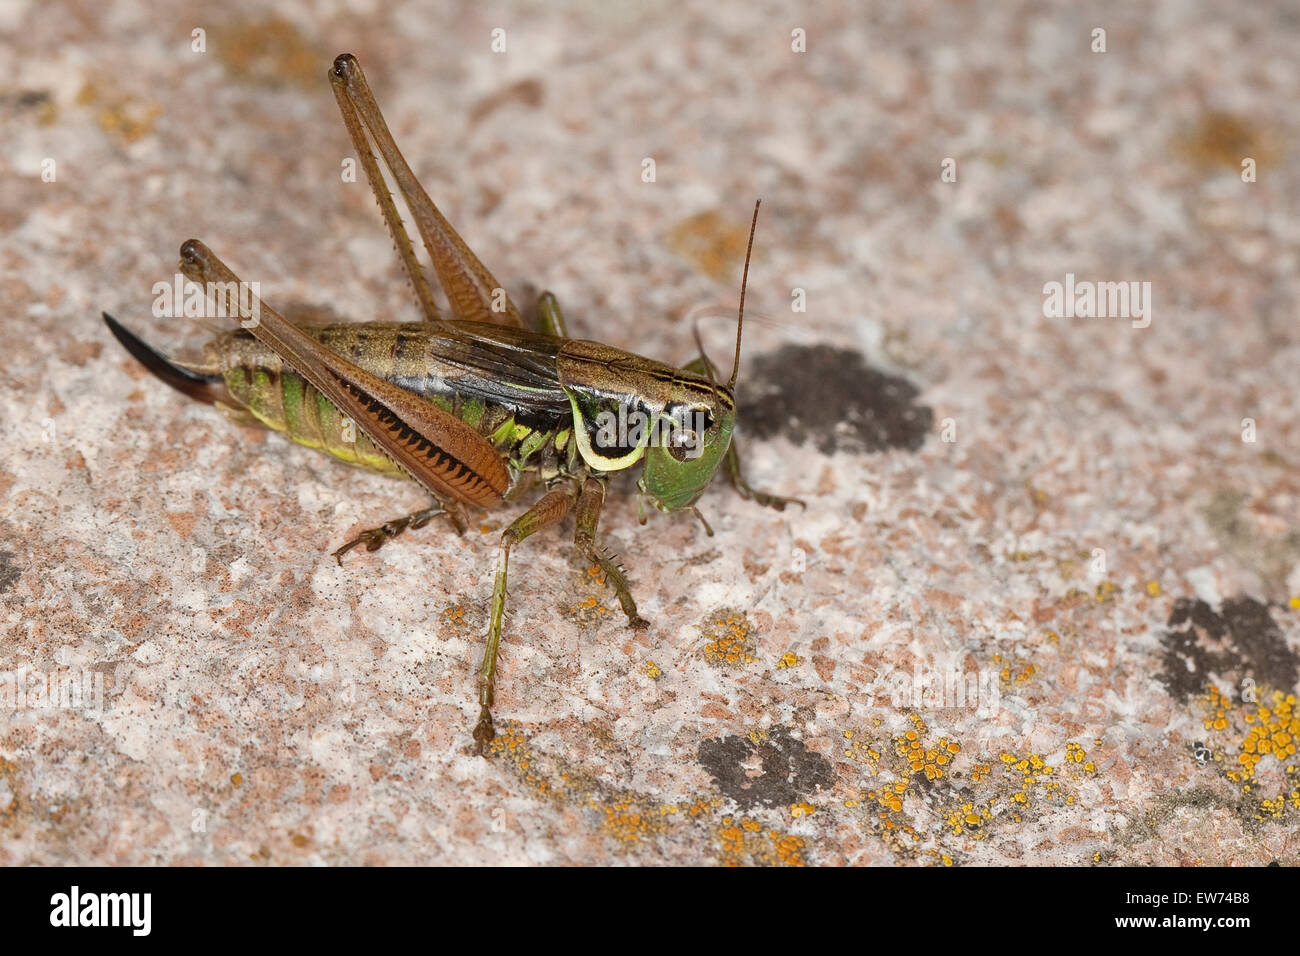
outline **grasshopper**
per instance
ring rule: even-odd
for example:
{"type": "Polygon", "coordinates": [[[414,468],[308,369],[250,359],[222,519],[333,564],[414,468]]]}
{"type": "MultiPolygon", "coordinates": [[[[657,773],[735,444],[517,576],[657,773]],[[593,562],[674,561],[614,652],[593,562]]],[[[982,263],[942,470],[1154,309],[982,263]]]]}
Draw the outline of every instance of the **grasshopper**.
{"type": "MultiPolygon", "coordinates": [[[[206,344],[202,361],[182,362],[163,356],[105,313],[104,321],[125,349],[161,380],[189,396],[211,404],[239,423],[267,427],[355,466],[420,483],[432,497],[431,506],[363,532],[333,553],[336,560],[360,544],[372,552],[402,532],[443,516],[464,533],[463,507],[495,507],[540,480],[547,492],[501,534],[485,651],[478,673],[479,718],[472,735],[480,754],[494,738],[492,710],[511,549],[535,532],[575,512],[575,546],[605,574],[632,628],[645,628],[622,568],[597,542],[597,528],[609,478],[640,463],[639,510],[644,525],[646,503],[662,512],[692,511],[713,534],[694,505],[721,466],[741,496],[778,510],[800,501],[756,490],[745,482],[732,436],[747,274],[758,210],[756,202],[742,280],[733,370],[726,386],[716,382],[716,369],[704,354],[681,369],[598,343],[570,338],[556,298],[546,291],[537,300],[532,326],[425,193],[398,149],[355,56],[337,56],[328,75],[343,119],[424,315],[421,322],[299,326],[254,297],[254,319],[206,344]],[[380,168],[381,159],[405,201],[449,305],[451,317],[442,315],[380,168]],[[613,429],[611,415],[623,422],[631,414],[651,428],[613,429]]],[[[200,241],[192,239],[180,246],[180,272],[208,289],[242,287],[236,275],[200,241]]]]}

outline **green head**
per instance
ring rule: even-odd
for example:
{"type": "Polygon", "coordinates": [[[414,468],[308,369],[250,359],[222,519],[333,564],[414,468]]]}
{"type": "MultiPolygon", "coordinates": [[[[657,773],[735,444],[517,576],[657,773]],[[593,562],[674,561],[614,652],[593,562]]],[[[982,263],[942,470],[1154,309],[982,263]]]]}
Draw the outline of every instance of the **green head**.
{"type": "Polygon", "coordinates": [[[688,386],[683,392],[684,401],[668,410],[684,424],[672,433],[666,446],[650,448],[646,453],[643,474],[638,487],[660,510],[669,512],[691,508],[711,481],[728,452],[735,423],[736,408],[733,392],[738,375],[744,305],[748,272],[760,200],[754,208],[743,271],[732,374],[726,387],[715,384],[714,367],[705,354],[696,327],[695,334],[700,356],[680,371],[679,385],[688,386]]]}
{"type": "Polygon", "coordinates": [[[643,460],[644,468],[638,486],[643,495],[660,511],[671,512],[692,508],[722,464],[729,449],[737,412],[733,392],[738,372],[745,290],[758,206],[756,202],[742,280],[734,363],[730,380],[725,386],[717,383],[714,368],[700,348],[700,357],[680,370],[591,341],[567,340],[557,356],[558,376],[572,406],[575,436],[580,454],[591,468],[606,473],[626,469],[643,460]]]}
{"type": "Polygon", "coordinates": [[[728,451],[735,422],[735,405],[729,390],[713,385],[712,401],[705,401],[698,394],[674,407],[670,405],[669,416],[674,420],[665,441],[646,448],[644,468],[638,487],[659,510],[670,512],[690,508],[708,486],[728,451]]]}
{"type": "Polygon", "coordinates": [[[660,511],[675,511],[690,507],[709,483],[727,452],[737,412],[730,388],[719,385],[696,369],[708,368],[696,362],[681,370],[595,342],[569,339],[556,357],[560,381],[569,399],[573,413],[575,439],[582,458],[595,472],[614,473],[645,462],[639,488],[660,511]]]}

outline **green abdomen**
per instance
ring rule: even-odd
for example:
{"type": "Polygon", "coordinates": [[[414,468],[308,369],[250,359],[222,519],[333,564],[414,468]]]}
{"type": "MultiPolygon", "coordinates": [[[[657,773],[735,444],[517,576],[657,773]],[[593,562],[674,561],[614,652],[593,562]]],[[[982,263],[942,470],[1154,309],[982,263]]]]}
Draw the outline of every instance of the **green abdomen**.
{"type": "Polygon", "coordinates": [[[297,443],[324,451],[348,463],[382,473],[401,474],[400,469],[330,401],[296,372],[269,361],[264,364],[240,365],[223,371],[223,378],[231,398],[269,428],[283,433],[297,443]]]}
{"type": "MultiPolygon", "coordinates": [[[[576,443],[571,441],[571,418],[559,412],[554,401],[533,406],[517,401],[503,402],[475,394],[475,380],[466,377],[460,367],[439,358],[449,346],[425,325],[354,324],[303,328],[305,332],[365,370],[439,405],[479,431],[517,471],[536,470],[545,478],[568,472],[576,463],[576,443]]],[[[347,463],[381,473],[397,476],[406,475],[349,418],[275,353],[244,331],[226,334],[209,345],[208,361],[220,371],[232,404],[247,411],[262,424],[307,447],[319,449],[347,463]]]]}

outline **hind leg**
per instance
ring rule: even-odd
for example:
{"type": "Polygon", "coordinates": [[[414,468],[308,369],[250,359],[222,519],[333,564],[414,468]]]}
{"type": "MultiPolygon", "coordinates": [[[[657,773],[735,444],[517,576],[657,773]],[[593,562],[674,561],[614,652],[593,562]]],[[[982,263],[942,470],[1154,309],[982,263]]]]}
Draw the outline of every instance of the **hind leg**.
{"type": "Polygon", "coordinates": [[[475,255],[422,188],[396,144],[355,57],[346,53],[336,58],[329,75],[342,117],[427,321],[441,319],[429,285],[378,164],[382,160],[406,204],[456,319],[524,327],[523,319],[502,286],[475,255]]]}
{"type": "Polygon", "coordinates": [[[445,514],[460,534],[464,532],[463,522],[455,512],[440,503],[436,503],[432,506],[388,522],[381,526],[364,531],[355,538],[332,553],[340,565],[344,554],[361,545],[371,552],[376,551],[392,538],[406,530],[421,528],[435,517],[445,514]]]}

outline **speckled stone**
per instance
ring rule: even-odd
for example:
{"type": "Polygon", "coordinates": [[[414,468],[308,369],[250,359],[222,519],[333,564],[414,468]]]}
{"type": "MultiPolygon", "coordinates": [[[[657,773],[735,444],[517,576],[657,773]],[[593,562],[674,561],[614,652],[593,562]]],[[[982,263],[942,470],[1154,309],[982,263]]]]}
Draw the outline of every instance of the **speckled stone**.
{"type": "Polygon", "coordinates": [[[1005,4],[691,3],[668,12],[634,3],[415,6],[374,0],[219,5],[12,1],[0,7],[0,353],[0,864],[127,863],[1297,864],[1296,682],[1300,645],[1300,359],[1296,15],[1289,3],[1005,4]],[[461,540],[436,524],[338,566],[329,553],[357,532],[422,505],[418,488],[355,471],[170,392],[119,350],[98,318],[104,309],[170,353],[193,352],[209,334],[192,320],[153,317],[153,283],[172,279],[179,242],[198,236],[274,304],[309,303],[357,321],[415,317],[415,306],[367,187],[340,174],[351,151],[324,73],[340,50],[358,54],[398,141],[429,192],[505,284],[555,290],[576,334],[676,362],[690,358],[695,315],[716,358],[727,355],[750,205],[762,197],[740,382],[742,452],[755,485],[807,498],[808,510],[763,510],[721,486],[700,503],[716,535],[688,516],[637,521],[632,489],[620,483],[603,516],[604,541],[623,557],[650,630],[636,633],[569,543],[570,523],[516,551],[496,710],[501,735],[489,760],[471,754],[475,689],[498,533],[522,507],[484,514],[461,540]],[[1151,319],[1046,317],[1045,284],[1149,281],[1151,319]]]}

